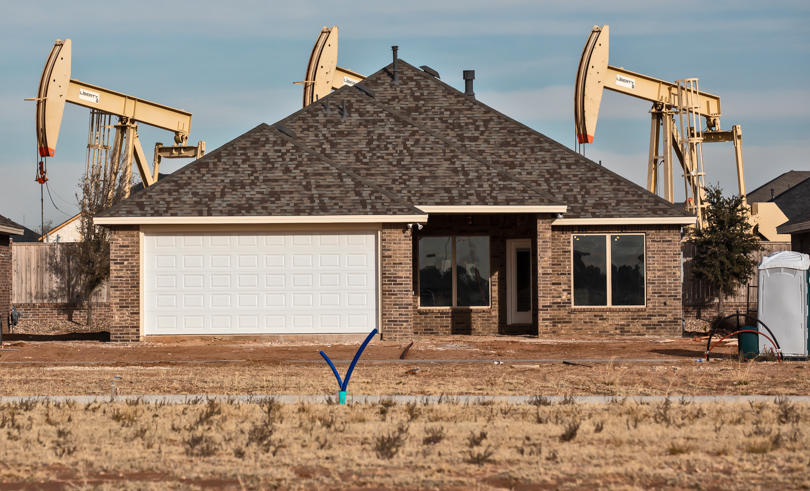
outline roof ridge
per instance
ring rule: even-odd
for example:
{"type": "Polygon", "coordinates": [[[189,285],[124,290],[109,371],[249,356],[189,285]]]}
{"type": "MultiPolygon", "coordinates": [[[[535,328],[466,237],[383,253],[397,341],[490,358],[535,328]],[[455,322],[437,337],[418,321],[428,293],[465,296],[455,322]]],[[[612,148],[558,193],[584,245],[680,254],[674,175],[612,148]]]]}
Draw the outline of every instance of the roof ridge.
{"type": "Polygon", "coordinates": [[[511,174],[499,165],[477,154],[465,146],[446,137],[409,118],[400,112],[395,110],[389,106],[378,101],[374,98],[368,96],[364,96],[358,92],[357,95],[367,102],[369,102],[429,135],[447,144],[471,158],[489,167],[496,172],[518,183],[542,197],[551,201],[557,204],[564,205],[566,204],[540,190],[534,186],[511,174]]]}
{"type": "MultiPolygon", "coordinates": [[[[774,178],[768,181],[751,191],[746,193],[746,197],[757,193],[762,189],[766,189],[766,186],[772,185],[776,181],[783,178],[788,175],[792,173],[802,174],[806,174],[808,176],[806,178],[791,186],[791,188],[803,182],[808,179],[810,179],[810,171],[803,171],[791,170],[786,172],[785,172],[774,178]]],[[[788,187],[783,193],[790,189],[788,187]]],[[[768,198],[769,200],[772,198],[768,198]]]]}
{"type": "Polygon", "coordinates": [[[398,203],[418,212],[420,214],[427,214],[412,204],[401,198],[396,194],[381,187],[371,182],[354,172],[336,163],[327,157],[277,130],[276,136],[299,148],[322,161],[328,165],[369,187],[383,194],[393,201],[398,203]]]}
{"type": "MultiPolygon", "coordinates": [[[[561,149],[567,153],[579,159],[582,164],[590,166],[596,169],[600,172],[604,172],[626,183],[642,193],[654,198],[661,203],[687,216],[692,216],[683,209],[639,185],[578,153],[559,142],[491,107],[476,99],[465,96],[463,92],[451,86],[445,82],[430,75],[399,58],[398,62],[399,70],[404,66],[410,69],[415,73],[424,78],[432,83],[436,83],[467,101],[483,108],[528,131],[542,140],[561,149]]],[[[387,68],[393,64],[388,65],[366,78],[368,79],[382,72],[391,72],[387,68]]]]}

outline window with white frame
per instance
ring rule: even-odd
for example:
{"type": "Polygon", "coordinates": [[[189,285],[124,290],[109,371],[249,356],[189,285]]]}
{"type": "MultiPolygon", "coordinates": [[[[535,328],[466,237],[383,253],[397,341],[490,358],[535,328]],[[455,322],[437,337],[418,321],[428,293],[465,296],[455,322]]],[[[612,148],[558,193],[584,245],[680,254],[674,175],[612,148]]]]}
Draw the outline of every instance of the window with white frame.
{"type": "Polygon", "coordinates": [[[490,257],[489,236],[446,236],[444,237],[419,237],[418,254],[420,307],[466,307],[490,305],[490,257]]]}
{"type": "Polygon", "coordinates": [[[576,234],[572,236],[573,305],[577,307],[600,306],[645,306],[645,236],[641,234],[576,234]]]}

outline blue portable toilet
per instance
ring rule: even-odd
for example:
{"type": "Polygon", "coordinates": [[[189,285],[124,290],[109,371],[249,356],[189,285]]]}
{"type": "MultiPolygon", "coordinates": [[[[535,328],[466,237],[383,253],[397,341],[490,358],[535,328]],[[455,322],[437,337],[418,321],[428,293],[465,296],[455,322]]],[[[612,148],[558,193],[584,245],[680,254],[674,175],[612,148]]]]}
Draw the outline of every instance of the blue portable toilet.
{"type": "MultiPolygon", "coordinates": [[[[780,346],[784,357],[791,358],[808,358],[808,324],[810,320],[810,255],[789,251],[775,253],[763,258],[758,268],[758,319],[769,327],[780,346]]],[[[761,353],[772,346],[766,338],[759,336],[759,349],[761,353]]]]}

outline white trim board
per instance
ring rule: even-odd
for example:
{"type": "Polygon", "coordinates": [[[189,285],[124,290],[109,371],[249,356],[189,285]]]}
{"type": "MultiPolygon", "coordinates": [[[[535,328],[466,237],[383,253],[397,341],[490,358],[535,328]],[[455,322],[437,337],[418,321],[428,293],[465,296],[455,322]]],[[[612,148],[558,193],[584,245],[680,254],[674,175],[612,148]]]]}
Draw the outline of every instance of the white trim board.
{"type": "Polygon", "coordinates": [[[695,217],[639,217],[634,218],[561,218],[552,222],[552,226],[600,225],[693,225],[697,222],[695,217]]]}
{"type": "Polygon", "coordinates": [[[8,227],[4,226],[0,226],[0,233],[2,233],[10,235],[20,235],[24,234],[24,230],[21,228],[8,227]]]}
{"type": "Polygon", "coordinates": [[[471,214],[494,213],[512,213],[516,214],[521,213],[564,213],[568,210],[566,205],[544,205],[522,206],[482,206],[478,205],[470,206],[421,206],[417,205],[417,208],[427,213],[444,214],[471,214]]]}
{"type": "Polygon", "coordinates": [[[427,220],[427,215],[337,215],[333,216],[254,216],[247,217],[233,216],[201,217],[94,217],[94,223],[98,225],[158,225],[162,224],[173,225],[183,224],[198,225],[241,224],[296,224],[300,223],[313,224],[348,223],[413,223],[427,220]]]}

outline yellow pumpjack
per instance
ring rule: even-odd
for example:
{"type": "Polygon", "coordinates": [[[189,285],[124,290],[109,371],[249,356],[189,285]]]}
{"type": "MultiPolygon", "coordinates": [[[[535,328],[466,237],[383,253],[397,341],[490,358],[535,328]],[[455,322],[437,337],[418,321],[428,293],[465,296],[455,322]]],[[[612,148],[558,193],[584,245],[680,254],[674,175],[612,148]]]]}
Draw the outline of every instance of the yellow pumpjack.
{"type": "Polygon", "coordinates": [[[88,175],[91,166],[107,164],[94,159],[98,149],[112,150],[111,167],[117,172],[118,159],[122,157],[127,183],[125,194],[129,194],[133,160],[137,164],[144,186],[151,186],[157,179],[161,158],[200,158],[205,153],[205,142],[201,141],[195,146],[186,146],[190,130],[192,113],[158,104],[86,83],[71,78],[71,39],[57,40],[51,51],[42,74],[37,97],[29,100],[36,100],[36,126],[38,153],[43,160],[39,166],[37,182],[44,183],[47,179],[44,159],[54,156],[65,105],[67,102],[91,109],[90,139],[88,157],[88,175]],[[165,147],[160,143],[155,144],[154,169],[150,170],[137,134],[138,123],[145,124],[174,132],[174,146],[165,147]],[[100,135],[109,130],[109,125],[102,124],[111,117],[117,117],[114,142],[111,146],[100,135]]]}

